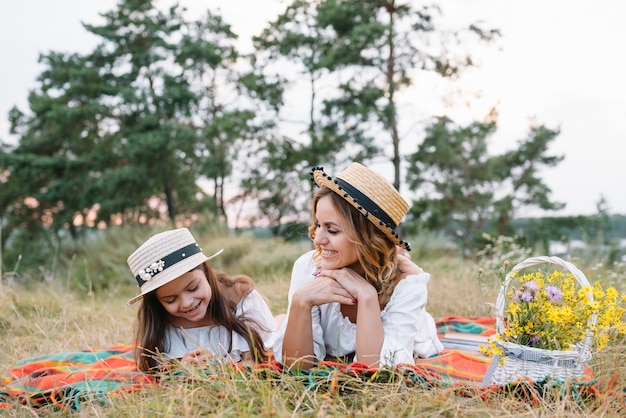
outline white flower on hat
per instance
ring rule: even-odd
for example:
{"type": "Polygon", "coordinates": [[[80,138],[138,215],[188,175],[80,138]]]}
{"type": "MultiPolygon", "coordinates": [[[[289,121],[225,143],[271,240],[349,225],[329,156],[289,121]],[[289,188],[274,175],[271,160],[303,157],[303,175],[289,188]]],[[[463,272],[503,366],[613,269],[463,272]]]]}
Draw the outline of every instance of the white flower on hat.
{"type": "Polygon", "coordinates": [[[163,271],[163,270],[165,266],[165,262],[163,260],[159,260],[155,262],[154,262],[148,267],[144,269],[140,270],[138,275],[140,276],[142,280],[146,281],[150,280],[153,276],[159,272],[163,271]]]}

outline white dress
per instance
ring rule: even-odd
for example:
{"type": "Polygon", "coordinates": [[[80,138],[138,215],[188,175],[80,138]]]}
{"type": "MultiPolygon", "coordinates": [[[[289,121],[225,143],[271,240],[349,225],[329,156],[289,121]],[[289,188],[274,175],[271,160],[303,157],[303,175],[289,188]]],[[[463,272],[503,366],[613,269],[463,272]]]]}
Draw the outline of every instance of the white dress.
{"type": "MultiPolygon", "coordinates": [[[[236,332],[228,331],[223,325],[212,325],[192,328],[178,328],[171,326],[167,327],[164,348],[166,357],[170,359],[180,359],[186,353],[199,347],[207,348],[219,358],[231,359],[237,362],[241,361],[241,354],[250,351],[250,347],[244,338],[236,332]],[[232,337],[232,346],[229,353],[228,349],[232,337]]],[[[237,316],[243,315],[247,318],[255,320],[262,328],[257,327],[251,324],[259,333],[264,342],[266,348],[271,348],[276,335],[276,324],[273,316],[267,304],[259,292],[253,289],[238,303],[236,311],[237,316]]]]}
{"type": "MultiPolygon", "coordinates": [[[[434,319],[425,309],[427,298],[427,286],[430,276],[427,272],[416,275],[409,275],[398,283],[388,303],[381,312],[381,316],[384,333],[384,339],[380,355],[380,364],[393,367],[398,364],[414,364],[414,355],[425,358],[437,354],[444,349],[438,338],[434,319]]],[[[319,362],[327,356],[342,357],[356,352],[356,325],[341,313],[340,304],[334,302],[313,307],[312,314],[314,353],[319,362]]],[[[300,256],[294,264],[288,298],[290,307],[294,292],[303,285],[314,279],[315,265],[312,258],[313,250],[300,256]]],[[[287,322],[286,320],[279,330],[273,349],[276,360],[282,363],[282,348],[287,322]]]]}

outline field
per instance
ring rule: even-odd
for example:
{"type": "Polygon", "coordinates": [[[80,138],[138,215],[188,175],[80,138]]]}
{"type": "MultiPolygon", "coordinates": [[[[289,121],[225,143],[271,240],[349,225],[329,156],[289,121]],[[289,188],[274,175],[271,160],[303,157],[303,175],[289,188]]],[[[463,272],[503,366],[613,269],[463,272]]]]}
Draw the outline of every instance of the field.
{"type": "MultiPolygon", "coordinates": [[[[625,413],[626,363],[623,355],[625,342],[615,341],[605,350],[595,354],[591,362],[595,377],[601,382],[613,381],[613,386],[592,397],[581,399],[565,385],[550,388],[534,403],[523,397],[502,391],[483,396],[459,393],[445,389],[408,385],[399,377],[383,382],[365,382],[349,376],[341,376],[333,383],[341,389],[333,391],[324,390],[326,377],[307,385],[299,376],[267,374],[262,376],[232,376],[225,370],[210,377],[191,373],[172,378],[158,388],[112,396],[109,403],[84,401],[77,416],[311,416],[589,416],[621,416],[625,413]]],[[[152,231],[128,228],[109,231],[81,242],[81,250],[77,256],[68,251],[60,251],[56,259],[34,273],[21,268],[18,263],[10,268],[5,265],[0,290],[0,373],[4,373],[22,359],[39,355],[73,350],[100,349],[131,341],[136,307],[126,305],[126,300],[135,295],[137,290],[126,264],[126,258],[152,231]]],[[[485,302],[495,302],[500,283],[499,270],[505,258],[513,263],[524,257],[523,250],[510,245],[494,248],[493,253],[478,263],[461,259],[446,240],[435,236],[412,238],[414,260],[431,274],[428,310],[436,317],[451,315],[494,315],[485,302]]],[[[254,279],[259,290],[267,297],[274,315],[285,312],[291,265],[297,256],[309,248],[308,242],[292,243],[192,229],[207,254],[224,247],[225,253],[215,260],[215,266],[231,273],[246,273],[254,279]]],[[[588,278],[624,290],[625,266],[603,267],[601,256],[589,254],[570,260],[585,272],[588,278]]],[[[10,409],[0,412],[9,416],[54,416],[71,413],[52,408],[34,409],[15,402],[10,409]]]]}

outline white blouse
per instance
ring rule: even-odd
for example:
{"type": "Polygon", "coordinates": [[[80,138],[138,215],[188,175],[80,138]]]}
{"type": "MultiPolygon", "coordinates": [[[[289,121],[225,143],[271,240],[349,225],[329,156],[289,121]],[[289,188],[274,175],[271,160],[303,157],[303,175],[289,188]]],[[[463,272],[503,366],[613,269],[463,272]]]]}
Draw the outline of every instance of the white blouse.
{"type": "MultiPolygon", "coordinates": [[[[237,362],[241,361],[241,354],[250,351],[250,347],[244,338],[236,332],[230,331],[221,325],[211,325],[192,328],[179,328],[168,326],[165,339],[165,355],[171,359],[180,359],[186,353],[199,347],[207,348],[219,358],[231,359],[237,362]],[[232,346],[229,353],[228,349],[232,337],[232,346]]],[[[271,348],[276,335],[276,324],[273,316],[266,302],[259,292],[253,289],[237,304],[236,315],[255,320],[261,328],[253,323],[249,324],[258,331],[264,342],[266,348],[271,348]]]]}
{"type": "MultiPolygon", "coordinates": [[[[427,298],[427,286],[430,276],[427,272],[415,275],[409,275],[398,283],[388,303],[381,312],[381,316],[384,333],[384,339],[380,355],[380,364],[393,367],[398,364],[414,364],[414,355],[425,358],[437,354],[444,349],[438,338],[434,319],[425,309],[427,298]]],[[[341,304],[334,302],[313,307],[312,313],[314,352],[319,362],[327,356],[340,357],[356,352],[356,325],[341,313],[341,304]]],[[[302,255],[294,264],[288,298],[290,308],[294,292],[303,285],[315,278],[313,274],[316,270],[311,251],[302,255]]],[[[287,322],[286,320],[279,330],[273,349],[276,360],[282,363],[282,348],[287,322]]]]}

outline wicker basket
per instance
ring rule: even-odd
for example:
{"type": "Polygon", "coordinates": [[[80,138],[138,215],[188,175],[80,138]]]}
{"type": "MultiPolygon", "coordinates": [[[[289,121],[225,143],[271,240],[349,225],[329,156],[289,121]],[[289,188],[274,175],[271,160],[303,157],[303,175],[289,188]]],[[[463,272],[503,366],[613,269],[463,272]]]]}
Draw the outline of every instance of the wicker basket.
{"type": "MultiPolygon", "coordinates": [[[[493,357],[483,380],[483,386],[513,382],[522,378],[528,378],[534,381],[538,381],[550,378],[562,380],[580,378],[584,371],[585,364],[591,357],[590,347],[592,342],[592,336],[591,328],[598,322],[595,314],[587,321],[590,331],[584,339],[570,350],[547,350],[521,345],[515,343],[496,341],[503,351],[503,356],[497,355],[493,357]]],[[[583,273],[572,264],[558,257],[540,256],[526,259],[513,267],[501,288],[497,298],[496,307],[496,334],[502,334],[505,328],[503,323],[506,297],[510,284],[514,279],[513,274],[521,270],[540,264],[554,264],[570,272],[575,278],[581,287],[588,286],[589,282],[583,273]]],[[[593,296],[590,291],[588,299],[593,302],[593,296]]]]}

